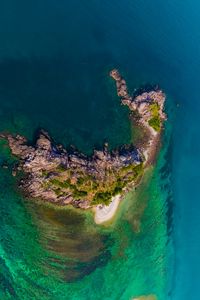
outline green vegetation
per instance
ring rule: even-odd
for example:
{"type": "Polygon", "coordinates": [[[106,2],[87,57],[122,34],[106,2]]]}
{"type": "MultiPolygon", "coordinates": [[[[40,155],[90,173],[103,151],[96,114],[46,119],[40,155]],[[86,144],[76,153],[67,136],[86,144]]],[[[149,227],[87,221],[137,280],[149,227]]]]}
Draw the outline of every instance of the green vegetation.
{"type": "Polygon", "coordinates": [[[152,114],[153,117],[156,116],[160,115],[159,114],[160,107],[158,103],[156,102],[152,102],[154,103],[150,104],[150,110],[152,114]]]}
{"type": "Polygon", "coordinates": [[[133,170],[135,178],[135,179],[139,176],[143,175],[144,167],[143,168],[143,163],[141,163],[139,164],[135,166],[134,166],[133,170]]]}
{"type": "Polygon", "coordinates": [[[136,178],[135,179],[140,175],[142,175],[143,171],[143,163],[141,163],[137,165],[131,165],[125,166],[120,169],[118,179],[120,179],[120,177],[125,176],[127,177],[125,178],[132,178],[130,179],[134,178],[132,179],[136,178]]]}
{"type": "Polygon", "coordinates": [[[48,176],[49,172],[45,170],[42,170],[42,176],[44,177],[48,176]]]}
{"type": "Polygon", "coordinates": [[[149,123],[149,124],[155,131],[159,132],[161,128],[161,125],[160,118],[156,117],[154,117],[150,119],[148,123],[149,123]]]}
{"type": "Polygon", "coordinates": [[[130,165],[124,166],[118,170],[105,170],[105,177],[100,179],[94,177],[89,174],[84,174],[75,170],[72,177],[67,174],[64,181],[63,176],[54,178],[47,181],[46,184],[47,188],[51,187],[58,196],[70,193],[74,199],[86,199],[90,201],[93,205],[102,204],[108,205],[112,197],[118,194],[122,193],[124,187],[128,184],[137,180],[142,176],[143,172],[143,164],[141,163],[137,165],[130,165]],[[75,180],[70,179],[70,178],[75,178],[75,180]]]}
{"type": "Polygon", "coordinates": [[[150,110],[152,117],[149,121],[150,122],[148,122],[151,127],[156,131],[159,132],[161,128],[161,123],[160,116],[159,112],[160,108],[158,104],[158,103],[155,102],[150,105],[150,110]]]}
{"type": "Polygon", "coordinates": [[[86,197],[88,193],[86,192],[88,191],[78,190],[75,188],[74,187],[73,196],[75,199],[80,199],[86,197]]]}
{"type": "Polygon", "coordinates": [[[95,190],[97,189],[99,185],[98,182],[94,181],[92,183],[92,189],[95,190]]]}
{"type": "Polygon", "coordinates": [[[57,189],[55,189],[54,192],[55,192],[57,196],[59,196],[63,194],[62,190],[59,188],[57,189]]]}
{"type": "Polygon", "coordinates": [[[101,192],[97,191],[94,197],[93,196],[92,204],[96,205],[99,204],[103,204],[108,205],[110,202],[112,197],[117,195],[121,193],[123,189],[128,183],[133,182],[137,180],[142,176],[144,170],[143,165],[143,163],[141,163],[137,165],[129,165],[121,168],[115,178],[114,182],[111,183],[113,184],[109,184],[109,186],[108,190],[101,192]]]}
{"type": "Polygon", "coordinates": [[[61,172],[62,172],[66,171],[66,167],[62,165],[59,165],[56,169],[56,171],[61,172]]]}
{"type": "Polygon", "coordinates": [[[83,184],[85,180],[83,177],[79,177],[77,180],[77,185],[79,186],[83,184]]]}
{"type": "Polygon", "coordinates": [[[50,182],[52,184],[55,186],[66,189],[71,188],[73,188],[73,185],[71,184],[69,179],[64,181],[61,181],[57,179],[51,179],[50,182]]]}
{"type": "Polygon", "coordinates": [[[111,199],[112,195],[110,192],[99,192],[97,193],[96,193],[93,199],[92,203],[95,205],[99,204],[103,204],[108,205],[111,199]]]}

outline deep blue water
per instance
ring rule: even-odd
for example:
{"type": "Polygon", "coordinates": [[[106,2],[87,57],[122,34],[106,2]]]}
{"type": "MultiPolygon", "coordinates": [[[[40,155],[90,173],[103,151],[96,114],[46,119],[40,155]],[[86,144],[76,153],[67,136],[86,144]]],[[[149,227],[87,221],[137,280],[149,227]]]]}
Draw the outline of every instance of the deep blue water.
{"type": "MultiPolygon", "coordinates": [[[[100,146],[106,138],[114,146],[129,140],[130,128],[121,114],[126,114],[126,110],[121,107],[118,113],[117,98],[112,95],[112,83],[105,79],[110,68],[118,67],[126,77],[131,89],[143,83],[150,82],[159,83],[166,92],[170,101],[174,104],[173,118],[169,118],[173,131],[169,159],[172,182],[171,187],[173,194],[173,227],[172,236],[174,245],[175,261],[172,267],[173,279],[170,299],[177,300],[193,298],[199,300],[200,254],[199,182],[200,150],[200,95],[199,91],[200,83],[200,1],[162,0],[129,0],[119,1],[110,0],[36,1],[0,0],[0,107],[1,127],[24,132],[24,124],[27,124],[26,133],[30,138],[35,129],[41,126],[47,128],[57,140],[66,144],[76,143],[84,152],[96,145],[100,146]]],[[[13,279],[9,278],[10,285],[13,279]]]]}

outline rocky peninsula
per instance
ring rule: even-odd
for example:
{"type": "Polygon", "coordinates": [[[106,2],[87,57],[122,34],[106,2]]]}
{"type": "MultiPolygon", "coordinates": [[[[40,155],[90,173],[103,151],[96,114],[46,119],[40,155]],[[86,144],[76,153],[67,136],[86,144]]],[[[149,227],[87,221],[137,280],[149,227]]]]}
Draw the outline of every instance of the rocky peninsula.
{"type": "Polygon", "coordinates": [[[135,123],[145,134],[143,140],[136,145],[125,145],[113,151],[108,151],[108,146],[106,143],[101,151],[94,150],[93,155],[89,157],[74,149],[69,152],[60,145],[56,145],[46,131],[42,130],[38,133],[38,136],[34,145],[30,145],[25,137],[19,135],[13,136],[12,134],[2,133],[0,137],[6,139],[13,155],[19,158],[18,166],[13,171],[13,175],[19,171],[23,171],[23,177],[19,182],[20,187],[28,197],[38,199],[60,205],[70,205],[84,209],[94,208],[95,212],[95,219],[96,223],[101,223],[110,219],[115,212],[121,199],[135,185],[139,182],[147,165],[151,163],[154,157],[159,143],[163,122],[166,118],[164,111],[165,94],[160,89],[156,88],[141,93],[135,96],[129,94],[126,82],[117,70],[115,69],[110,72],[110,76],[115,80],[118,95],[121,99],[121,103],[128,106],[135,123]]]}

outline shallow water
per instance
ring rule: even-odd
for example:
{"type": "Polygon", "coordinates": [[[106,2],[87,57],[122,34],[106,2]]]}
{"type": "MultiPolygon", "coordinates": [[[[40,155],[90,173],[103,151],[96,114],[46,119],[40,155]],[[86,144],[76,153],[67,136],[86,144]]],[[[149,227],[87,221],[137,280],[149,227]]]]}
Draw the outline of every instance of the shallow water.
{"type": "MultiPolygon", "coordinates": [[[[118,1],[93,0],[89,2],[85,0],[61,1],[48,0],[40,1],[31,1],[1,0],[0,5],[0,119],[0,129],[21,133],[32,139],[37,128],[42,127],[48,130],[55,140],[66,145],[74,144],[84,152],[90,153],[95,146],[99,147],[107,140],[112,148],[130,141],[131,133],[127,109],[119,105],[114,84],[108,75],[110,68],[117,67],[123,73],[131,90],[145,83],[159,83],[167,94],[169,119],[166,133],[163,139],[161,155],[152,176],[135,192],[129,195],[122,205],[113,225],[108,227],[94,225],[91,213],[84,215],[76,211],[55,211],[51,207],[45,208],[24,200],[16,188],[15,180],[11,177],[9,169],[0,169],[0,299],[122,299],[126,300],[143,294],[156,294],[160,300],[170,299],[177,300],[187,299],[192,295],[198,300],[199,254],[200,245],[199,236],[198,200],[199,164],[199,80],[200,63],[199,4],[197,0],[191,1],[130,0],[118,1]]],[[[8,159],[7,150],[1,145],[0,162],[8,159]]]]}
{"type": "MultiPolygon", "coordinates": [[[[1,222],[2,244],[1,254],[9,274],[2,273],[3,281],[2,292],[9,294],[12,300],[11,290],[16,292],[16,299],[40,299],[55,299],[94,299],[129,299],[134,296],[152,292],[160,296],[167,292],[167,276],[166,264],[169,259],[166,249],[168,237],[166,230],[166,196],[161,191],[162,187],[159,179],[159,170],[157,168],[152,179],[152,172],[144,179],[143,184],[134,192],[130,194],[121,206],[120,212],[113,225],[108,227],[100,227],[94,224],[90,214],[86,215],[74,210],[57,210],[28,202],[16,197],[16,194],[6,192],[4,203],[6,197],[14,200],[9,205],[5,203],[3,213],[5,217],[1,222]],[[15,279],[9,283],[9,277],[15,279]],[[10,227],[6,224],[10,219],[10,227]],[[141,201],[136,201],[138,197],[141,201]]],[[[13,183],[8,181],[9,175],[6,181],[9,187],[13,183]]],[[[6,187],[4,182],[4,191],[6,187]]]]}

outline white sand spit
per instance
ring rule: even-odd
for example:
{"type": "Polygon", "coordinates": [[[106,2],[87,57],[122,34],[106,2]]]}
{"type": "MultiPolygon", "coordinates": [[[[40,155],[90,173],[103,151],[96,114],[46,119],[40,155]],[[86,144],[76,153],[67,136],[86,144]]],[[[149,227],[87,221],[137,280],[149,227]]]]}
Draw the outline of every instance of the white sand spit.
{"type": "Polygon", "coordinates": [[[100,224],[108,221],[112,219],[115,214],[116,211],[120,202],[121,196],[119,195],[114,196],[116,197],[112,197],[112,199],[111,203],[107,206],[103,205],[99,205],[94,208],[95,216],[95,218],[94,219],[96,224],[100,224]]]}

